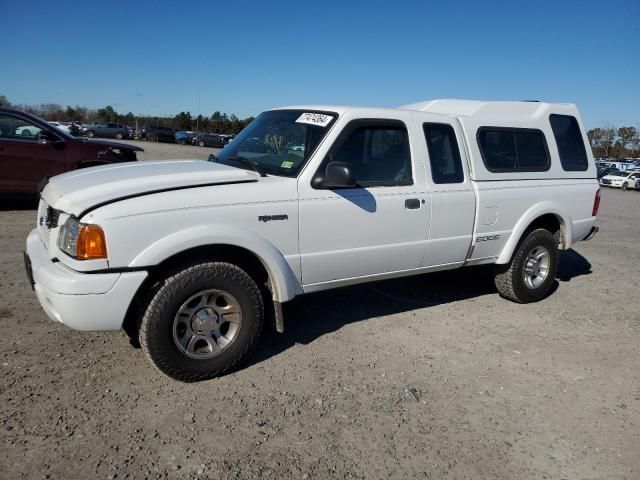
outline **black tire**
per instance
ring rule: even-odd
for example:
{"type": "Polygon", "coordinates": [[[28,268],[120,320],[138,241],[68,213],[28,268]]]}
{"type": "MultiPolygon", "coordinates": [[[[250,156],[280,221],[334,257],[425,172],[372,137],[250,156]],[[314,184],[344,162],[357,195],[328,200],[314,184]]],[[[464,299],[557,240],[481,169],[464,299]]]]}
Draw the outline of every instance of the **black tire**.
{"type": "Polygon", "coordinates": [[[506,299],[519,303],[527,303],[539,301],[545,297],[555,280],[559,257],[557,241],[552,233],[545,229],[536,229],[527,234],[520,243],[509,264],[495,266],[494,281],[499,294],[506,299]],[[549,263],[547,272],[542,283],[534,288],[529,287],[525,282],[524,273],[528,254],[540,247],[547,250],[549,257],[549,263]]]}
{"type": "Polygon", "coordinates": [[[86,134],[87,137],[91,138],[95,137],[95,132],[91,131],[87,131],[86,134]]]}
{"type": "Polygon", "coordinates": [[[115,138],[119,140],[123,139],[123,135],[120,133],[116,133],[115,138]]]}
{"type": "Polygon", "coordinates": [[[242,362],[253,350],[261,333],[264,320],[264,306],[258,286],[246,272],[232,264],[220,262],[196,262],[175,270],[162,281],[147,307],[140,324],[139,338],[142,349],[150,360],[160,371],[177,380],[191,382],[210,379],[222,375],[242,362]],[[174,323],[181,305],[193,295],[211,289],[227,292],[237,299],[243,317],[233,340],[213,357],[204,359],[191,358],[179,348],[174,339],[174,323]]]}
{"type": "Polygon", "coordinates": [[[626,182],[624,182],[621,187],[623,191],[629,190],[628,189],[628,183],[626,182]]]}
{"type": "Polygon", "coordinates": [[[198,146],[203,147],[205,146],[205,143],[203,141],[199,141],[198,144],[198,146]]]}

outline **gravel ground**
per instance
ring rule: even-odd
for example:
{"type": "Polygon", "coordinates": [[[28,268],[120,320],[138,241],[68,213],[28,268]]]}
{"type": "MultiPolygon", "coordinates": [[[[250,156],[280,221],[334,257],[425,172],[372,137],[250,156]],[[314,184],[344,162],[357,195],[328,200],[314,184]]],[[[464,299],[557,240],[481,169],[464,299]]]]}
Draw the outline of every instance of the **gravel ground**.
{"type": "MultiPolygon", "coordinates": [[[[0,340],[0,473],[1,479],[140,478],[216,479],[220,478],[323,479],[327,478],[594,479],[640,479],[640,311],[637,300],[640,257],[640,192],[603,191],[599,236],[562,254],[557,287],[552,295],[538,304],[516,305],[498,297],[486,267],[419,276],[309,295],[285,306],[285,334],[267,333],[251,363],[222,378],[198,384],[182,384],[164,377],[147,362],[141,350],[132,348],[122,333],[81,333],[47,321],[27,283],[21,259],[24,240],[36,217],[31,205],[8,205],[0,213],[0,318],[2,329],[0,340]]],[[[149,156],[162,147],[145,143],[149,156]]]]}
{"type": "Polygon", "coordinates": [[[180,159],[195,159],[206,160],[211,153],[217,153],[220,149],[216,148],[202,147],[186,145],[159,143],[145,141],[131,140],[121,140],[118,142],[138,146],[143,148],[145,152],[139,152],[137,156],[139,160],[157,160],[180,159]]]}

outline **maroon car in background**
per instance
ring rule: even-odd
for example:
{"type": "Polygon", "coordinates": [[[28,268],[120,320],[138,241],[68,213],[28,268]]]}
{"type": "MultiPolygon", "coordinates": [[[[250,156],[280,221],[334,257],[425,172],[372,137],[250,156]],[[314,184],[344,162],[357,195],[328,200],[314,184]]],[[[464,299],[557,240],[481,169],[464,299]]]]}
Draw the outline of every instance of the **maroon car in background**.
{"type": "Polygon", "coordinates": [[[60,174],[75,169],[106,164],[129,161],[136,161],[136,151],[144,151],[141,148],[126,144],[75,137],[60,130],[34,115],[12,109],[0,108],[0,194],[35,194],[40,181],[44,178],[60,174]]]}

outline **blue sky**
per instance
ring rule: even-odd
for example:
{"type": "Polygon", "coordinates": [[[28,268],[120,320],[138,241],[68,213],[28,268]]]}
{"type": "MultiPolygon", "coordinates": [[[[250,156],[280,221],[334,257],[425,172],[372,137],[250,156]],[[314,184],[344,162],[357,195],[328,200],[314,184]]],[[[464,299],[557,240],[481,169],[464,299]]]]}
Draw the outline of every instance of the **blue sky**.
{"type": "Polygon", "coordinates": [[[437,1],[282,1],[88,2],[0,0],[0,30],[3,38],[0,65],[0,92],[16,103],[60,103],[98,108],[109,104],[122,113],[151,114],[175,114],[184,109],[209,115],[216,110],[248,117],[272,106],[300,103],[320,103],[392,106],[438,97],[485,99],[537,99],[578,104],[587,125],[640,123],[640,0],[616,1],[437,1]]]}

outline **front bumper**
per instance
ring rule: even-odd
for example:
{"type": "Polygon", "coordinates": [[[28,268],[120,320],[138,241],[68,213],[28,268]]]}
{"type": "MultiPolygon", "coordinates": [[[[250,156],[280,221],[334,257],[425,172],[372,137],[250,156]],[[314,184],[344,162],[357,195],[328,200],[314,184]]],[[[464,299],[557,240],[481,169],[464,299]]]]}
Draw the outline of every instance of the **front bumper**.
{"type": "Polygon", "coordinates": [[[26,241],[25,263],[27,274],[42,307],[50,319],[64,324],[76,330],[93,331],[120,330],[128,308],[137,290],[147,276],[147,271],[140,271],[121,273],[79,273],[67,267],[59,261],[55,262],[49,258],[37,230],[33,229],[30,233],[26,241]]]}

